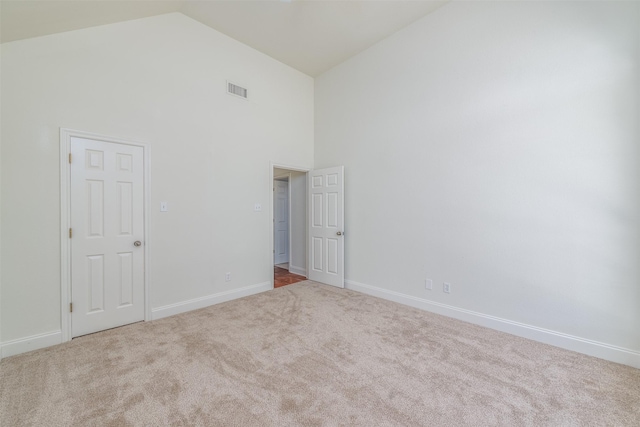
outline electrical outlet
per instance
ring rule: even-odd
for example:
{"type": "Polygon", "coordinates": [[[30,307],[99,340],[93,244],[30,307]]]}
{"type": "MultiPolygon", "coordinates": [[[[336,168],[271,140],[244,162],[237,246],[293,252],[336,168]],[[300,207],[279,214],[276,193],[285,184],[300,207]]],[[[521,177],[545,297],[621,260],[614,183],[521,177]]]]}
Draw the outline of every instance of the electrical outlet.
{"type": "Polygon", "coordinates": [[[451,285],[449,283],[445,282],[444,284],[443,282],[443,292],[448,293],[452,292],[451,291],[451,285]]]}
{"type": "Polygon", "coordinates": [[[425,279],[425,289],[428,290],[432,290],[433,282],[431,279],[425,279]]]}
{"type": "Polygon", "coordinates": [[[229,272],[228,271],[225,275],[225,280],[226,282],[231,281],[231,273],[229,272]]]}
{"type": "Polygon", "coordinates": [[[262,207],[261,204],[257,203],[254,206],[254,211],[258,212],[262,211],[262,207]]]}

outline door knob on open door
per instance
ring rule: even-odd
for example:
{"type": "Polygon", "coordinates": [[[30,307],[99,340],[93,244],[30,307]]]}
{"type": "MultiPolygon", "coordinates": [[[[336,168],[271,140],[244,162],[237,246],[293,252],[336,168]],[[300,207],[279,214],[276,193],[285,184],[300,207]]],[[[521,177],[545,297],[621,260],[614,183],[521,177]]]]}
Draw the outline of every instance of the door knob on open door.
{"type": "Polygon", "coordinates": [[[134,246],[138,247],[141,246],[142,243],[139,241],[135,241],[134,244],[134,246]]]}
{"type": "Polygon", "coordinates": [[[335,234],[339,236],[343,235],[344,234],[340,231],[339,231],[335,234]]]}

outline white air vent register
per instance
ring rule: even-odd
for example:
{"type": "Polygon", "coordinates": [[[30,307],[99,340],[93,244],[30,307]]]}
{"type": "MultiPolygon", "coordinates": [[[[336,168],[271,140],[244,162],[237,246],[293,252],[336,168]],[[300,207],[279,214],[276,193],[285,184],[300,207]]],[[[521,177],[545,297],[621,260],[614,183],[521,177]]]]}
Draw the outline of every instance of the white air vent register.
{"type": "Polygon", "coordinates": [[[228,81],[227,82],[227,92],[232,95],[240,97],[244,99],[248,99],[248,91],[247,89],[237,85],[228,81]]]}

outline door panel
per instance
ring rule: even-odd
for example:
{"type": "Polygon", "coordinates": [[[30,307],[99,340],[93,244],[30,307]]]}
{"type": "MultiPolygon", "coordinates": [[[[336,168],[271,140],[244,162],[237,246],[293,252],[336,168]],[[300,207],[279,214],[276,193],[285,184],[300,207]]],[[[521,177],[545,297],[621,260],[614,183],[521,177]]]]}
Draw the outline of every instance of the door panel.
{"type": "Polygon", "coordinates": [[[323,239],[320,237],[312,237],[312,270],[316,272],[322,273],[323,271],[323,239]]]}
{"type": "Polygon", "coordinates": [[[73,306],[71,317],[73,337],[144,320],[144,245],[134,247],[134,241],[144,242],[144,153],[142,147],[71,137],[71,225],[73,232],[71,240],[71,299],[73,306]]]}
{"type": "Polygon", "coordinates": [[[133,255],[132,251],[127,253],[119,253],[118,255],[120,295],[118,308],[131,305],[133,301],[133,295],[134,291],[133,284],[133,271],[134,267],[133,262],[133,255]]]}
{"type": "Polygon", "coordinates": [[[118,233],[119,236],[131,236],[133,232],[133,183],[129,182],[117,182],[117,199],[118,233]]]}
{"type": "Polygon", "coordinates": [[[87,224],[88,228],[87,233],[87,237],[103,237],[104,223],[104,206],[103,202],[104,198],[104,181],[86,180],[87,190],[87,209],[88,219],[87,224]]]}
{"type": "Polygon", "coordinates": [[[344,287],[344,168],[343,166],[311,171],[309,175],[309,209],[311,216],[309,223],[309,279],[339,287],[344,287]]]}
{"type": "Polygon", "coordinates": [[[323,193],[312,194],[312,206],[311,210],[312,214],[312,220],[311,222],[314,227],[318,228],[323,226],[323,193]]]}
{"type": "Polygon", "coordinates": [[[87,283],[86,285],[89,292],[87,311],[88,312],[92,313],[104,311],[104,255],[95,255],[93,256],[87,256],[87,283]]]}
{"type": "Polygon", "coordinates": [[[327,238],[327,257],[326,255],[327,262],[327,272],[331,274],[338,274],[338,263],[339,241],[334,238],[327,238]]]}

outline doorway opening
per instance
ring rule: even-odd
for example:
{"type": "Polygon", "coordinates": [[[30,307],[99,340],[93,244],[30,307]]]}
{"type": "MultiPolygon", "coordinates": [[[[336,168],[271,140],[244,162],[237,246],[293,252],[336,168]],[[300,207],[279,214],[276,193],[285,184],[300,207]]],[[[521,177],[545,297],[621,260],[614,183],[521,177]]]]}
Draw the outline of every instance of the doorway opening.
{"type": "Polygon", "coordinates": [[[272,204],[273,226],[273,278],[274,288],[280,287],[300,282],[307,279],[307,171],[274,165],[272,169],[273,183],[273,200],[272,204]]]}

